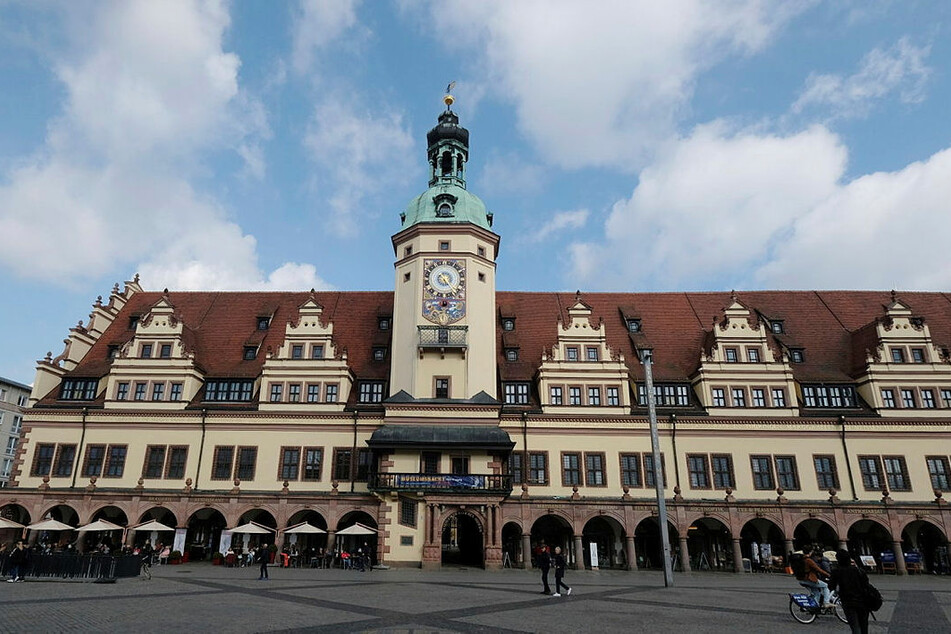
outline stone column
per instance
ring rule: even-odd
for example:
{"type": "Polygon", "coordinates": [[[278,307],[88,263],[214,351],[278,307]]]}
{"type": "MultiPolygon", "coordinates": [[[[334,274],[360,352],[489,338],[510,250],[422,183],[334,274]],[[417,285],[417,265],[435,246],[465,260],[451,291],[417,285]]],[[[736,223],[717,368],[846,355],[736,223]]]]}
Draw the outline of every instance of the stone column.
{"type": "Polygon", "coordinates": [[[522,568],[528,569],[531,568],[531,535],[528,533],[522,533],[522,568]]]}
{"type": "MultiPolygon", "coordinates": [[[[838,542],[838,549],[843,550],[848,550],[848,545],[846,540],[841,540],[841,538],[838,542]]],[[[855,563],[858,565],[858,562],[855,563]]]]}
{"type": "Polygon", "coordinates": [[[584,561],[584,555],[582,539],[582,535],[574,535],[575,566],[577,570],[584,570],[585,566],[584,561]]]}
{"type": "Polygon", "coordinates": [[[326,552],[329,554],[333,552],[335,545],[335,530],[327,530],[327,541],[326,552]]]}
{"type": "Polygon", "coordinates": [[[892,549],[895,555],[896,571],[896,575],[903,575],[907,574],[906,564],[903,553],[902,545],[900,541],[892,541],[892,549]]]}
{"type": "Polygon", "coordinates": [[[739,538],[732,538],[733,548],[733,560],[736,573],[744,573],[743,560],[739,538]]]}
{"type": "Polygon", "coordinates": [[[785,539],[785,550],[784,557],[788,562],[788,555],[794,551],[794,545],[792,539],[785,539]]]}
{"type": "Polygon", "coordinates": [[[630,535],[625,537],[625,543],[627,562],[627,570],[637,571],[638,569],[635,546],[634,537],[630,535]]]}
{"type": "MultiPolygon", "coordinates": [[[[679,537],[680,555],[680,559],[682,571],[689,574],[691,571],[690,556],[686,537],[679,537]]],[[[661,562],[662,566],[663,562],[661,562]]]]}

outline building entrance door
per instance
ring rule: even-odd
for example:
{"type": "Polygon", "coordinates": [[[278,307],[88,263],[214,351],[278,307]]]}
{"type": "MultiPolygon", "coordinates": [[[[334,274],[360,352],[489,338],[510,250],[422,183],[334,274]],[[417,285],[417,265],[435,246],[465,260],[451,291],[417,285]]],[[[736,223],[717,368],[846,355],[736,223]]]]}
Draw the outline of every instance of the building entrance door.
{"type": "Polygon", "coordinates": [[[445,521],[442,532],[442,554],[441,561],[443,565],[484,566],[483,534],[480,524],[472,515],[460,512],[452,515],[445,521]]]}

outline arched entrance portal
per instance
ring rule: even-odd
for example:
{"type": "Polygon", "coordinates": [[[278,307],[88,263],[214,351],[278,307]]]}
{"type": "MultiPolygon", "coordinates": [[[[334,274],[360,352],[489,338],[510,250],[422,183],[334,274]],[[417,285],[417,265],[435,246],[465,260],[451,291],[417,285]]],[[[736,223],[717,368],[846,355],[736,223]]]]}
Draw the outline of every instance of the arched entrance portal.
{"type": "Polygon", "coordinates": [[[206,553],[220,552],[221,533],[227,525],[224,516],[214,508],[203,508],[191,515],[188,521],[188,526],[186,536],[186,549],[189,553],[190,559],[203,559],[206,553]]]}
{"type": "MultiPolygon", "coordinates": [[[[635,529],[635,548],[637,555],[639,568],[663,568],[662,541],[657,518],[651,517],[641,521],[635,529]]],[[[668,521],[668,538],[672,554],[678,555],[679,534],[676,528],[668,521]]]]}
{"type": "Polygon", "coordinates": [[[948,540],[942,531],[935,525],[925,520],[916,520],[907,525],[902,533],[902,542],[907,564],[912,564],[914,555],[918,555],[924,571],[936,574],[951,574],[951,562],[949,556],[948,540]]]}
{"type": "Polygon", "coordinates": [[[530,553],[522,553],[522,541],[521,537],[522,533],[520,526],[512,521],[504,525],[501,532],[503,555],[503,563],[507,554],[508,561],[513,567],[521,564],[524,562],[530,562],[530,553]]]}
{"type": "Polygon", "coordinates": [[[834,529],[827,523],[819,519],[811,518],[798,524],[794,530],[794,549],[806,551],[813,545],[817,545],[824,551],[833,550],[837,550],[839,546],[838,538],[834,529]]]}
{"type": "Polygon", "coordinates": [[[573,533],[572,529],[568,522],[560,516],[553,514],[549,514],[540,518],[533,524],[531,532],[532,556],[534,557],[542,545],[548,546],[550,553],[554,552],[555,547],[561,547],[563,555],[570,567],[574,562],[573,533]]]}
{"type": "Polygon", "coordinates": [[[691,559],[691,566],[693,570],[715,570],[720,571],[734,568],[731,535],[729,529],[719,520],[707,517],[695,521],[688,529],[687,537],[688,549],[691,559]]]}
{"type": "Polygon", "coordinates": [[[484,567],[483,533],[481,525],[476,518],[466,512],[457,512],[446,519],[442,531],[441,552],[442,550],[441,560],[443,565],[477,566],[484,567]]]}
{"type": "Polygon", "coordinates": [[[592,568],[591,545],[596,544],[598,568],[613,568],[622,569],[626,567],[626,560],[624,550],[624,531],[622,526],[613,518],[601,516],[593,518],[586,523],[583,529],[583,547],[585,559],[584,563],[586,568],[592,568]]]}
{"type": "Polygon", "coordinates": [[[853,555],[872,555],[880,565],[882,560],[881,553],[892,553],[891,537],[887,529],[876,521],[864,519],[857,522],[850,527],[848,533],[848,548],[853,555]]]}
{"type": "Polygon", "coordinates": [[[773,521],[763,518],[757,518],[746,522],[741,531],[741,547],[742,557],[749,560],[753,570],[771,570],[776,557],[781,558],[783,564],[786,558],[785,547],[785,541],[781,530],[773,521]]]}

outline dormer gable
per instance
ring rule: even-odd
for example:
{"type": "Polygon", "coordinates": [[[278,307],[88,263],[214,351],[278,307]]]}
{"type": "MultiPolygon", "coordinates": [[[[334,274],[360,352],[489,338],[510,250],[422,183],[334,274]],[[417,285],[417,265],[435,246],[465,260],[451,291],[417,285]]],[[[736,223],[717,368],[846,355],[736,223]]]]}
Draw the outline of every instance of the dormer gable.
{"type": "Polygon", "coordinates": [[[768,339],[766,327],[751,309],[738,300],[736,293],[731,293],[731,304],[722,310],[722,315],[713,317],[713,325],[708,337],[703,361],[719,363],[776,363],[776,357],[768,339]]]}
{"type": "Polygon", "coordinates": [[[336,358],[337,352],[333,340],[333,323],[324,324],[322,320],[324,307],[318,303],[312,289],[310,297],[298,307],[298,316],[296,321],[290,320],[286,323],[284,341],[277,351],[269,351],[267,359],[292,360],[308,359],[315,360],[336,358]]]}

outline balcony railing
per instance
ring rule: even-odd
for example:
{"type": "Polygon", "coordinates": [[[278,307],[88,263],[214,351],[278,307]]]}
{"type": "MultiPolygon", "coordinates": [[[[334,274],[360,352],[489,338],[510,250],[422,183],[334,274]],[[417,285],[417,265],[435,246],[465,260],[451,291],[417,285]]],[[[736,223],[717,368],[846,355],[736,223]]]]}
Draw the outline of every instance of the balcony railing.
{"type": "Polygon", "coordinates": [[[467,326],[418,326],[419,336],[419,348],[467,348],[467,326]]]}
{"type": "Polygon", "coordinates": [[[461,493],[468,492],[478,493],[485,492],[508,492],[512,491],[513,481],[511,475],[466,475],[444,474],[392,473],[379,473],[370,475],[369,486],[370,490],[387,491],[425,491],[461,493]]]}

